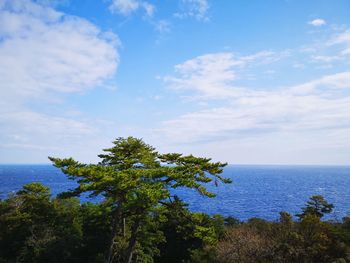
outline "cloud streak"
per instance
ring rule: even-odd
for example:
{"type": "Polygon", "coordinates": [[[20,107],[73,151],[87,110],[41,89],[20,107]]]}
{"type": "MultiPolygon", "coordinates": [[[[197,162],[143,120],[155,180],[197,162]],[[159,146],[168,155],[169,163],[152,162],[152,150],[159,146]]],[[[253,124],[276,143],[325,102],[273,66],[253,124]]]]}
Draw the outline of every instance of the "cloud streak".
{"type": "Polygon", "coordinates": [[[346,31],[336,35],[333,39],[329,41],[328,45],[332,46],[337,45],[339,45],[343,47],[343,49],[341,53],[341,55],[350,55],[350,30],[346,30],[346,31]]]}
{"type": "Polygon", "coordinates": [[[241,69],[253,65],[269,64],[279,60],[286,54],[283,52],[277,53],[269,51],[264,51],[246,56],[237,56],[230,52],[206,54],[187,61],[174,67],[177,76],[165,76],[163,79],[170,89],[179,90],[195,91],[203,99],[216,99],[241,96],[243,92],[247,92],[241,87],[235,85],[234,81],[240,77],[238,73],[241,69]]]}

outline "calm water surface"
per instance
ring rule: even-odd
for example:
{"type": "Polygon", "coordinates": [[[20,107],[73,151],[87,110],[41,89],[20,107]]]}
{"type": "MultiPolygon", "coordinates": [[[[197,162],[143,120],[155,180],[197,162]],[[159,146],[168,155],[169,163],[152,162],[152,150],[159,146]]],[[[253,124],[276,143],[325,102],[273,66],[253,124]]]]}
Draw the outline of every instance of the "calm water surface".
{"type": "MultiPolygon", "coordinates": [[[[335,211],[327,218],[334,219],[340,219],[346,215],[350,215],[350,166],[245,166],[239,165],[237,166],[228,166],[224,172],[224,176],[231,178],[234,183],[226,185],[212,186],[207,187],[216,193],[217,197],[212,199],[201,197],[196,191],[185,189],[178,189],[174,192],[190,204],[190,209],[194,211],[200,211],[212,214],[216,213],[233,216],[243,220],[253,217],[258,217],[273,220],[277,219],[279,211],[287,211],[293,214],[300,212],[300,208],[311,195],[322,194],[327,200],[335,205],[335,211]]],[[[50,187],[54,195],[75,186],[75,183],[69,180],[57,169],[50,165],[0,165],[0,198],[5,198],[10,193],[18,191],[24,184],[32,182],[40,182],[50,187]]]]}

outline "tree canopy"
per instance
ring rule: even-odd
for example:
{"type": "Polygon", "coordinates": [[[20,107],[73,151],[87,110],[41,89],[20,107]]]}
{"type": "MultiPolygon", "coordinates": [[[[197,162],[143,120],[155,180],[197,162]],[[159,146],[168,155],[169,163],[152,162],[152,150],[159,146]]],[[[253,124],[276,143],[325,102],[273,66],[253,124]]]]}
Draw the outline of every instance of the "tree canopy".
{"type": "Polygon", "coordinates": [[[71,179],[77,180],[78,186],[74,189],[60,196],[76,196],[86,192],[93,196],[103,195],[105,202],[110,205],[112,218],[110,244],[106,256],[107,262],[112,262],[115,257],[119,230],[126,219],[130,224],[130,235],[127,241],[128,245],[124,257],[125,262],[131,262],[140,227],[159,206],[163,202],[171,197],[171,188],[184,187],[195,189],[202,195],[209,197],[215,197],[214,193],[207,191],[205,184],[214,181],[216,185],[220,182],[230,184],[230,180],[220,176],[226,163],[212,162],[210,158],[202,158],[191,155],[186,156],[176,153],[160,154],[151,146],[139,139],[132,137],[116,139],[112,148],[104,149],[104,153],[99,155],[102,160],[97,164],[84,164],[76,161],[72,158],[61,159],[49,157],[56,167],[61,168],[64,173],[71,179]]]}
{"type": "Polygon", "coordinates": [[[334,205],[329,203],[328,202],[323,196],[319,195],[315,195],[311,197],[310,198],[310,199],[302,209],[302,213],[296,215],[300,218],[304,218],[305,216],[312,215],[321,218],[326,214],[327,214],[331,213],[334,207],[334,205]]]}

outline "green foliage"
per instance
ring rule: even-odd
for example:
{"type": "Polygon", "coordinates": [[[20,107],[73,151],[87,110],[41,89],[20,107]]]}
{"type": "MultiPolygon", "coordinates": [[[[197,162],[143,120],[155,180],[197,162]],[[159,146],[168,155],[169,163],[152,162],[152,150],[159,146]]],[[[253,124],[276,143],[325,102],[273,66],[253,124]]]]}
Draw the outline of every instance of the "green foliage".
{"type": "Polygon", "coordinates": [[[324,197],[319,195],[315,195],[310,198],[305,207],[302,208],[302,213],[297,215],[300,219],[308,215],[313,215],[318,217],[321,218],[326,214],[331,213],[334,207],[333,204],[328,203],[324,198],[324,197]]]}
{"type": "MultiPolygon", "coordinates": [[[[195,189],[201,194],[208,197],[215,197],[213,193],[207,191],[203,184],[214,181],[216,184],[220,181],[228,184],[231,181],[220,176],[226,164],[214,163],[208,158],[199,158],[191,155],[186,156],[176,153],[160,154],[152,147],[146,144],[140,139],[130,137],[116,139],[112,148],[105,149],[106,154],[100,154],[101,162],[97,164],[82,164],[71,158],[67,159],[61,159],[49,157],[56,167],[60,168],[71,179],[77,180],[79,186],[72,191],[62,194],[61,197],[76,196],[88,191],[91,196],[101,195],[105,198],[104,202],[110,207],[110,241],[105,251],[107,262],[114,262],[118,259],[130,262],[137,247],[140,242],[144,227],[149,218],[162,204],[166,199],[170,198],[170,188],[185,187],[195,189]],[[126,222],[123,228],[130,231],[129,235],[125,235],[125,229],[121,238],[121,226],[126,222]],[[127,247],[119,245],[127,242],[127,247]]],[[[210,239],[211,230],[197,225],[196,232],[198,238],[210,239]]],[[[141,253],[135,256],[140,257],[141,253]]],[[[157,239],[159,243],[162,239],[157,239]]]]}
{"type": "Polygon", "coordinates": [[[0,253],[0,257],[7,259],[10,262],[63,262],[75,262],[76,256],[74,253],[75,247],[79,246],[81,235],[81,230],[79,221],[78,212],[80,205],[78,200],[51,200],[49,188],[37,183],[32,183],[25,186],[14,195],[5,200],[0,202],[0,245],[1,249],[0,253]]]}
{"type": "MultiPolygon", "coordinates": [[[[253,262],[279,263],[308,262],[322,263],[335,262],[350,262],[350,221],[347,216],[340,222],[321,221],[320,216],[309,213],[296,222],[288,212],[281,212],[279,221],[271,222],[257,218],[253,218],[244,223],[217,215],[211,216],[201,213],[194,213],[188,210],[187,205],[176,197],[167,201],[163,201],[140,219],[138,214],[132,214],[125,219],[125,227],[118,228],[115,248],[114,262],[125,262],[125,252],[133,235],[132,226],[139,220],[140,225],[136,233],[137,239],[135,244],[133,262],[191,262],[195,263],[236,262],[248,263],[253,262]],[[226,224],[232,220],[233,224],[226,224]]],[[[113,219],[109,201],[96,204],[88,203],[80,204],[78,199],[72,198],[65,199],[51,198],[49,189],[40,184],[34,183],[25,186],[15,194],[4,200],[0,200],[0,262],[38,263],[45,262],[67,262],[71,263],[89,262],[93,263],[106,262],[105,252],[110,240],[110,235],[113,219]]]]}
{"type": "Polygon", "coordinates": [[[48,188],[38,183],[32,183],[24,186],[21,190],[4,200],[0,200],[0,262],[37,263],[45,262],[76,263],[128,262],[149,263],[173,263],[181,262],[204,263],[235,262],[287,263],[300,262],[307,263],[350,262],[350,219],[346,216],[342,222],[321,221],[323,215],[331,212],[334,207],[321,196],[312,196],[303,208],[298,221],[294,221],[292,216],[286,212],[281,212],[279,221],[272,222],[257,218],[242,222],[234,218],[190,212],[186,204],[177,197],[169,195],[171,188],[184,187],[195,189],[202,195],[209,197],[215,196],[206,190],[205,183],[230,182],[219,175],[226,164],[212,163],[208,158],[200,158],[173,153],[169,154],[160,154],[141,140],[130,137],[125,139],[120,137],[114,143],[114,147],[104,150],[106,154],[101,154],[102,161],[97,164],[83,164],[71,159],[62,159],[50,158],[69,178],[77,180],[78,187],[53,199],[48,188]],[[81,204],[75,196],[87,192],[92,196],[104,196],[103,201],[97,204],[89,203],[81,204]]]}
{"type": "Polygon", "coordinates": [[[232,217],[233,216],[229,216],[225,218],[224,221],[225,225],[228,226],[233,226],[238,225],[242,222],[236,218],[232,217]]]}
{"type": "Polygon", "coordinates": [[[160,255],[155,258],[155,262],[190,262],[195,261],[194,256],[197,260],[204,255],[207,256],[203,248],[209,247],[217,242],[220,235],[222,235],[224,231],[224,221],[223,217],[216,215],[212,217],[206,214],[200,213],[192,213],[188,210],[187,205],[175,196],[174,200],[163,203],[163,211],[161,215],[162,221],[160,225],[160,230],[164,233],[165,241],[159,244],[160,255]]]}
{"type": "Polygon", "coordinates": [[[111,221],[110,214],[110,208],[103,203],[99,204],[85,203],[80,206],[79,216],[81,225],[82,235],[81,245],[79,248],[80,262],[105,262],[102,260],[104,255],[105,249],[108,244],[109,240],[109,234],[111,221]]]}

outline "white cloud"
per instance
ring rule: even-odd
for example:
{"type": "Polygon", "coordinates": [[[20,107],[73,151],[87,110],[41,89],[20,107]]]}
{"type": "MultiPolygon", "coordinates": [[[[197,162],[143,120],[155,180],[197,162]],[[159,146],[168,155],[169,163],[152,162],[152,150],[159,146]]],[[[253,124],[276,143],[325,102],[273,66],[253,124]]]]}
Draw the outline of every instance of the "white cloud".
{"type": "Polygon", "coordinates": [[[240,96],[242,92],[242,88],[233,84],[233,81],[237,79],[237,70],[252,65],[267,64],[278,61],[281,57],[285,56],[284,52],[280,53],[276,53],[269,51],[263,51],[247,56],[236,56],[230,52],[206,54],[187,61],[181,64],[175,66],[176,77],[171,76],[167,76],[163,78],[170,88],[177,90],[190,90],[198,92],[203,98],[223,98],[240,96]]]}
{"type": "Polygon", "coordinates": [[[135,11],[139,8],[139,2],[135,0],[114,0],[109,7],[110,11],[113,12],[118,12],[122,14],[127,15],[135,11]]]}
{"type": "Polygon", "coordinates": [[[313,31],[311,35],[312,35],[314,39],[312,42],[302,46],[302,47],[293,51],[294,60],[294,67],[308,70],[313,69],[321,70],[324,69],[328,69],[343,68],[340,70],[347,70],[347,67],[350,55],[350,30],[344,26],[340,28],[334,26],[321,31],[313,31]]]}
{"type": "Polygon", "coordinates": [[[100,84],[115,73],[119,60],[117,51],[118,41],[115,35],[102,32],[96,26],[81,18],[65,15],[54,10],[28,1],[4,1],[5,5],[0,10],[0,37],[1,41],[0,50],[0,91],[2,95],[10,93],[19,96],[31,96],[36,97],[48,92],[75,92],[85,90],[100,84]]]}
{"type": "Polygon", "coordinates": [[[336,55],[332,56],[316,55],[315,55],[310,58],[316,62],[324,62],[328,63],[333,62],[339,60],[343,59],[342,58],[342,57],[336,55]]]}
{"type": "Polygon", "coordinates": [[[109,7],[110,11],[113,13],[119,13],[126,16],[131,14],[131,13],[135,12],[140,9],[143,9],[146,13],[147,16],[152,17],[155,11],[155,6],[149,3],[149,2],[137,0],[112,0],[112,2],[109,7]]]}
{"type": "Polygon", "coordinates": [[[236,84],[242,76],[240,69],[248,68],[263,63],[274,63],[281,57],[278,53],[270,52],[260,52],[249,56],[236,56],[231,53],[217,53],[200,56],[175,66],[175,76],[168,76],[164,79],[169,86],[197,99],[205,100],[207,104],[193,111],[165,121],[157,131],[171,145],[175,148],[180,145],[193,153],[213,155],[217,158],[231,162],[244,161],[272,163],[309,163],[313,161],[328,163],[332,162],[347,163],[344,153],[350,151],[350,98],[349,94],[350,86],[350,71],[344,71],[319,77],[301,84],[284,87],[273,87],[254,89],[236,84]],[[303,160],[300,156],[312,151],[320,151],[314,158],[308,157],[303,160]],[[215,101],[220,98],[220,107],[215,101]]]}
{"type": "Polygon", "coordinates": [[[345,47],[342,51],[341,54],[344,55],[350,55],[350,30],[347,30],[343,32],[339,34],[338,34],[329,41],[328,45],[332,46],[335,45],[341,45],[345,47]]]}
{"type": "Polygon", "coordinates": [[[17,110],[6,114],[0,114],[0,124],[2,128],[0,131],[0,154],[2,162],[16,162],[20,163],[27,162],[48,162],[47,156],[67,157],[74,156],[82,161],[94,161],[101,148],[108,146],[112,134],[106,133],[106,131],[116,131],[116,126],[105,123],[98,120],[69,118],[56,116],[49,114],[39,113],[31,110],[21,109],[17,110]],[[16,153],[12,157],[11,153],[16,153]]]}
{"type": "Polygon", "coordinates": [[[155,6],[147,2],[142,2],[141,4],[144,9],[145,10],[147,15],[151,17],[151,15],[152,17],[155,11],[155,6]]]}
{"type": "Polygon", "coordinates": [[[327,75],[315,80],[304,83],[291,88],[290,90],[295,93],[302,94],[304,94],[309,93],[321,88],[329,90],[338,89],[349,89],[350,87],[350,72],[340,72],[342,73],[338,73],[331,75],[327,75]]]}
{"type": "Polygon", "coordinates": [[[299,95],[275,92],[259,92],[254,93],[249,92],[234,100],[230,99],[230,104],[217,108],[209,108],[198,112],[194,112],[183,115],[176,119],[164,122],[163,130],[168,137],[178,142],[190,142],[220,140],[226,140],[231,138],[240,137],[244,133],[246,137],[269,133],[280,132],[289,132],[298,133],[310,131],[317,133],[317,130],[345,128],[348,130],[350,125],[350,98],[336,98],[311,95],[299,95]]]}
{"type": "Polygon", "coordinates": [[[198,20],[203,20],[205,21],[209,19],[207,15],[209,8],[209,4],[207,0],[181,0],[183,9],[182,12],[179,12],[175,13],[175,17],[182,18],[193,17],[197,19],[198,20]]]}
{"type": "Polygon", "coordinates": [[[309,22],[310,25],[318,27],[321,26],[326,25],[326,21],[323,19],[317,18],[319,19],[315,19],[309,22]]]}
{"type": "Polygon", "coordinates": [[[15,143],[19,145],[22,143],[25,145],[30,144],[35,145],[41,145],[41,149],[46,147],[52,148],[53,143],[49,141],[53,138],[61,143],[79,139],[91,135],[96,134],[97,129],[92,127],[86,122],[60,117],[53,116],[22,109],[18,109],[17,111],[9,112],[0,116],[0,122],[4,128],[1,130],[0,135],[2,142],[7,142],[10,136],[10,144],[15,143]],[[17,129],[20,125],[21,129],[17,129]]]}
{"type": "Polygon", "coordinates": [[[281,52],[265,51],[243,56],[230,52],[205,54],[174,66],[174,73],[163,78],[167,86],[179,93],[186,99],[183,103],[190,102],[192,110],[171,119],[165,120],[156,133],[158,137],[163,137],[167,144],[174,151],[185,149],[189,153],[213,156],[218,160],[225,160],[229,162],[272,163],[329,163],[347,164],[350,151],[350,75],[349,67],[350,43],[350,30],[345,27],[312,32],[313,41],[300,47],[281,52]],[[273,81],[266,79],[267,70],[276,70],[273,81]],[[249,76],[255,76],[253,81],[249,76]]]}
{"type": "Polygon", "coordinates": [[[111,33],[102,31],[96,26],[84,19],[59,12],[46,5],[41,5],[31,1],[19,0],[2,0],[0,4],[0,124],[2,128],[0,134],[1,147],[12,145],[27,147],[40,150],[60,148],[60,142],[67,146],[79,138],[83,140],[87,138],[97,138],[100,131],[89,120],[65,115],[62,100],[61,94],[85,91],[99,86],[103,86],[107,80],[115,74],[119,61],[118,47],[119,43],[117,36],[111,33]],[[55,114],[36,109],[44,109],[55,101],[61,103],[60,110],[55,110],[55,114]]]}
{"type": "Polygon", "coordinates": [[[208,94],[212,94],[225,91],[228,86],[228,83],[235,79],[235,74],[231,67],[242,65],[243,61],[235,60],[232,53],[219,53],[215,54],[210,54],[204,55],[175,66],[175,70],[181,77],[166,77],[165,81],[169,83],[172,88],[177,89],[183,89],[196,90],[208,94]]]}

